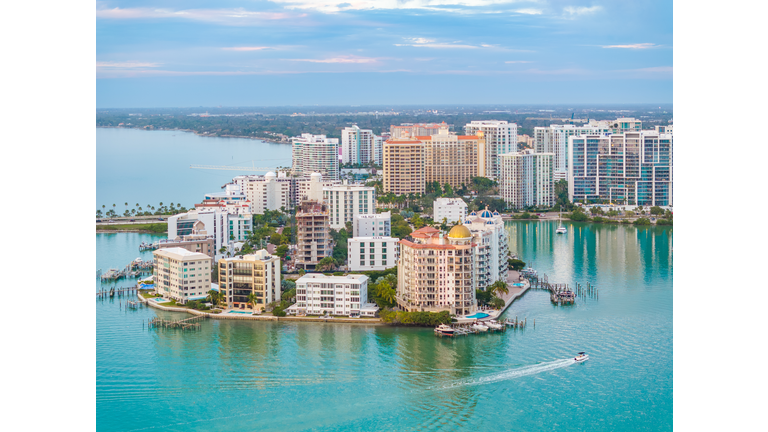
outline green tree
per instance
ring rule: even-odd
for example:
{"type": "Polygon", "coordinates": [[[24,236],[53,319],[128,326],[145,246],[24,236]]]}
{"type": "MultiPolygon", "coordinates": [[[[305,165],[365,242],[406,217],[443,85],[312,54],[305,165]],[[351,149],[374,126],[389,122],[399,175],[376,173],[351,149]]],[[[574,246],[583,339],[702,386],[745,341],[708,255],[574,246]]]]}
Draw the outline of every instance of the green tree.
{"type": "Polygon", "coordinates": [[[335,259],[328,256],[321,259],[316,266],[317,271],[321,272],[326,271],[330,271],[335,269],[337,264],[335,259]]]}
{"type": "Polygon", "coordinates": [[[208,294],[208,298],[213,305],[218,305],[220,301],[220,294],[218,291],[214,290],[209,290],[207,294],[208,294]]]}
{"type": "Polygon", "coordinates": [[[664,214],[664,210],[661,207],[657,206],[652,206],[650,210],[651,215],[662,215],[664,214]]]}
{"type": "Polygon", "coordinates": [[[584,212],[582,208],[580,207],[575,207],[574,209],[569,216],[570,219],[574,221],[587,221],[589,218],[584,212]]]}
{"type": "Polygon", "coordinates": [[[489,291],[498,296],[505,295],[509,294],[509,290],[508,286],[506,282],[502,280],[498,280],[489,286],[489,291]]]}
{"type": "Polygon", "coordinates": [[[285,259],[287,253],[289,249],[288,245],[282,244],[277,247],[275,251],[277,256],[278,256],[282,259],[285,259]]]}
{"type": "Polygon", "coordinates": [[[494,296],[490,301],[489,303],[493,308],[498,310],[502,309],[505,305],[505,301],[501,298],[497,297],[494,296]]]}
{"type": "Polygon", "coordinates": [[[247,302],[250,303],[254,312],[256,311],[256,308],[257,296],[252,292],[248,294],[247,298],[247,302]]]}
{"type": "Polygon", "coordinates": [[[604,214],[603,209],[597,206],[594,206],[590,208],[590,212],[594,215],[600,215],[604,214]]]}
{"type": "Polygon", "coordinates": [[[443,194],[444,197],[450,197],[454,196],[454,193],[452,188],[449,183],[445,183],[443,186],[444,193],[443,194]]]}
{"type": "Polygon", "coordinates": [[[508,261],[508,265],[509,269],[517,271],[521,270],[525,267],[526,263],[522,260],[509,258],[508,261]]]}

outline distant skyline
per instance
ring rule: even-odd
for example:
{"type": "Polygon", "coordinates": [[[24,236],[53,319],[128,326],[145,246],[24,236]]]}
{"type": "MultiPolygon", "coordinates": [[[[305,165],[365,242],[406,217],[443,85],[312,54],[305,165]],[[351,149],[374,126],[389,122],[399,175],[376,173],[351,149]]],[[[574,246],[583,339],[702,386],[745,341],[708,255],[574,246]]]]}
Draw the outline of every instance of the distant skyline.
{"type": "Polygon", "coordinates": [[[366,0],[334,3],[320,0],[228,1],[184,1],[97,1],[97,108],[227,106],[485,104],[660,104],[672,102],[672,1],[607,2],[576,0],[366,0]]]}

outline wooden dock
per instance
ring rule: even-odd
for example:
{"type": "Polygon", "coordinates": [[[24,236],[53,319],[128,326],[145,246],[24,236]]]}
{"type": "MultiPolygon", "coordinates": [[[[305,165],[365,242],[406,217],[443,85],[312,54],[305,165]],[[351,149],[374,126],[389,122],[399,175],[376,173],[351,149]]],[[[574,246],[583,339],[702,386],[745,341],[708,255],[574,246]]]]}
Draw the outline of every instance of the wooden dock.
{"type": "Polygon", "coordinates": [[[508,328],[519,329],[524,329],[527,324],[527,319],[519,320],[516,316],[514,320],[507,319],[498,321],[495,322],[502,327],[497,329],[489,326],[480,320],[477,324],[482,324],[488,327],[487,331],[478,330],[472,326],[476,323],[464,323],[460,324],[456,323],[449,325],[454,331],[454,335],[448,335],[435,331],[435,335],[441,337],[452,337],[474,335],[499,332],[504,333],[508,328]]]}
{"type": "Polygon", "coordinates": [[[109,289],[103,288],[97,291],[96,296],[98,298],[105,299],[103,298],[120,297],[139,293],[137,285],[132,287],[123,287],[117,288],[113,287],[109,289]]]}
{"type": "Polygon", "coordinates": [[[574,288],[568,284],[550,283],[546,274],[540,278],[537,276],[530,276],[528,280],[530,284],[531,289],[539,289],[549,291],[551,302],[560,305],[574,305],[577,298],[581,298],[585,300],[589,298],[597,300],[599,296],[598,290],[589,282],[584,286],[577,282],[574,288]]]}
{"type": "Polygon", "coordinates": [[[154,318],[147,320],[147,329],[162,329],[164,330],[169,329],[194,330],[200,330],[201,326],[200,322],[198,322],[208,318],[207,314],[205,315],[199,315],[180,320],[167,320],[158,318],[154,318]]]}

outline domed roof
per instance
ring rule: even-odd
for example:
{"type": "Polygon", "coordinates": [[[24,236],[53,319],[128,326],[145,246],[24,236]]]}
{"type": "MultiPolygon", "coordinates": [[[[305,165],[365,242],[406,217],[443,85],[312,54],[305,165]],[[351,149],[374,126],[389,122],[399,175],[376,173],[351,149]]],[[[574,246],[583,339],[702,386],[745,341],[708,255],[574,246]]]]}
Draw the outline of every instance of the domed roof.
{"type": "Polygon", "coordinates": [[[463,225],[456,225],[450,230],[448,234],[448,238],[466,238],[471,237],[471,233],[469,229],[463,225]]]}
{"type": "Polygon", "coordinates": [[[265,174],[265,178],[275,178],[276,176],[275,172],[270,171],[265,174]]]}
{"type": "Polygon", "coordinates": [[[475,216],[478,214],[474,211],[473,210],[470,214],[470,216],[475,216]]]}
{"type": "Polygon", "coordinates": [[[480,215],[480,217],[485,218],[492,218],[493,216],[491,212],[490,211],[486,209],[487,210],[482,211],[480,215]]]}
{"type": "Polygon", "coordinates": [[[493,214],[494,216],[498,216],[500,215],[498,211],[494,211],[493,214]]]}

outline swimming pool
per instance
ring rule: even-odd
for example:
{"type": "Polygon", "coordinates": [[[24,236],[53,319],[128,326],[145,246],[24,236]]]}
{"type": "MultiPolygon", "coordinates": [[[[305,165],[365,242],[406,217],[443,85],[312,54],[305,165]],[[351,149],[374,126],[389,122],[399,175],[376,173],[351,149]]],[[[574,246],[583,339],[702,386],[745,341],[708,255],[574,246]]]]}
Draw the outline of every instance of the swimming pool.
{"type": "Polygon", "coordinates": [[[156,303],[160,303],[171,302],[169,301],[171,300],[158,297],[159,298],[152,298],[150,299],[156,302],[156,303]]]}
{"type": "Polygon", "coordinates": [[[469,315],[464,318],[479,319],[485,318],[490,316],[490,315],[485,313],[479,312],[478,312],[473,315],[469,315]]]}
{"type": "Polygon", "coordinates": [[[514,284],[513,285],[513,286],[518,287],[522,287],[525,285],[522,283],[516,283],[514,284]]]}
{"type": "Polygon", "coordinates": [[[248,311],[236,311],[232,310],[227,313],[244,314],[252,314],[252,312],[248,311]]]}

